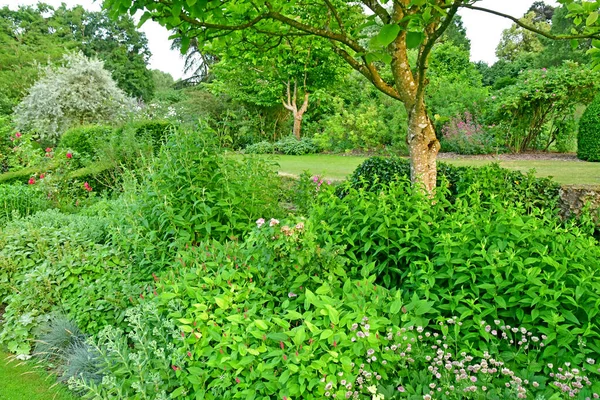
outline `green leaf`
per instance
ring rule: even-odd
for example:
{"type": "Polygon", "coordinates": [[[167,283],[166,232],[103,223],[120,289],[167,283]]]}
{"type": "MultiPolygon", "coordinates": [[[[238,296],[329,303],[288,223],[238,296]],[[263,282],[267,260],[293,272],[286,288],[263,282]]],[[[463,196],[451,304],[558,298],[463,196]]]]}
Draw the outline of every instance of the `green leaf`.
{"type": "Polygon", "coordinates": [[[255,323],[256,326],[260,329],[264,331],[268,329],[268,327],[265,321],[263,320],[256,320],[255,323]]]}
{"type": "Polygon", "coordinates": [[[570,41],[571,47],[574,50],[576,50],[579,45],[579,41],[577,39],[573,39],[570,41]]]}
{"type": "Polygon", "coordinates": [[[219,308],[225,309],[227,308],[227,304],[226,300],[220,297],[215,297],[215,301],[219,308]]]}
{"type": "Polygon", "coordinates": [[[376,38],[376,43],[384,47],[390,44],[395,40],[399,33],[401,29],[398,24],[387,24],[382,27],[380,31],[375,38],[376,38]]]}
{"type": "Polygon", "coordinates": [[[400,310],[402,306],[402,300],[400,299],[395,299],[397,300],[393,301],[390,307],[390,313],[393,314],[397,314],[400,310]]]}
{"type": "Polygon", "coordinates": [[[406,42],[407,48],[411,49],[416,48],[420,45],[424,38],[424,36],[423,32],[408,32],[406,36],[406,42]]]}
{"type": "Polygon", "coordinates": [[[323,331],[320,336],[320,340],[324,340],[332,336],[333,335],[333,331],[331,329],[327,329],[323,331]]]}
{"type": "Polygon", "coordinates": [[[598,15],[599,16],[598,12],[594,11],[589,14],[586,20],[586,25],[589,26],[593,25],[598,19],[598,15]]]}
{"type": "Polygon", "coordinates": [[[185,387],[182,386],[178,388],[171,393],[170,398],[175,398],[181,396],[185,391],[185,387]]]}

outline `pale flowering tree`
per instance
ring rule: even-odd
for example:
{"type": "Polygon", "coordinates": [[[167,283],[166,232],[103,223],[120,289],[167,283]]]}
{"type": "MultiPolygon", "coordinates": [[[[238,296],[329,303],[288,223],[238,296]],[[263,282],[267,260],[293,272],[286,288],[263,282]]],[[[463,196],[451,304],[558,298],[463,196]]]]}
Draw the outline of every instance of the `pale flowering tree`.
{"type": "Polygon", "coordinates": [[[37,81],[31,88],[28,94],[15,109],[14,119],[17,126],[21,131],[35,132],[41,140],[50,141],[56,141],[64,131],[74,126],[95,123],[110,123],[124,119],[134,108],[135,102],[131,99],[118,87],[108,71],[104,69],[104,65],[102,61],[85,57],[82,53],[65,54],[63,65],[57,68],[50,66],[46,67],[42,78],[37,81]]]}

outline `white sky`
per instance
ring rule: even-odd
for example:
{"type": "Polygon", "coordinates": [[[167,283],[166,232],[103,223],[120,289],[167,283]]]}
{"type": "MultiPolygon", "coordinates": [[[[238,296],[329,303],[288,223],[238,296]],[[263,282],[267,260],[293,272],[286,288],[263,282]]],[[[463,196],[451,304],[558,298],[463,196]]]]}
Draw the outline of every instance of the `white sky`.
{"type": "MultiPolygon", "coordinates": [[[[491,64],[496,60],[495,49],[500,39],[502,31],[510,27],[512,23],[510,20],[477,11],[467,10],[461,10],[461,14],[471,42],[471,57],[473,61],[485,61],[491,64]]],[[[169,31],[152,21],[147,21],[141,29],[147,36],[152,57],[150,61],[151,68],[160,70],[170,73],[176,79],[181,77],[183,73],[183,61],[178,51],[170,51],[169,31]]],[[[520,18],[535,0],[483,0],[476,5],[495,10],[520,18]]],[[[70,6],[81,5],[90,10],[100,10],[100,2],[92,0],[46,0],[43,2],[57,7],[63,2],[70,6]]],[[[8,4],[12,8],[22,5],[31,5],[36,4],[38,0],[0,0],[0,7],[8,4]]],[[[546,4],[557,5],[556,0],[546,0],[546,4]]]]}

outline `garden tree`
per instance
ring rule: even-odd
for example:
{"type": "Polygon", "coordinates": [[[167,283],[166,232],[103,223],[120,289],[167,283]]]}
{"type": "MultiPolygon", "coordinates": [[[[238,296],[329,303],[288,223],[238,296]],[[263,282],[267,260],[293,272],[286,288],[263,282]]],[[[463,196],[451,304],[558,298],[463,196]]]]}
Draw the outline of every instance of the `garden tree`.
{"type": "Polygon", "coordinates": [[[520,75],[516,84],[507,87],[491,98],[492,106],[496,113],[497,122],[503,124],[507,133],[506,143],[515,153],[534,149],[548,149],[550,145],[557,141],[567,141],[574,138],[574,126],[572,122],[576,106],[582,104],[588,104],[592,101],[600,86],[600,73],[596,72],[573,63],[565,63],[564,66],[548,69],[529,70],[520,75]]]}
{"type": "Polygon", "coordinates": [[[80,6],[69,9],[64,5],[56,9],[42,3],[34,7],[22,6],[15,10],[6,7],[0,8],[0,114],[10,114],[37,78],[39,69],[36,63],[46,64],[59,61],[66,52],[72,50],[82,50],[85,55],[97,57],[103,60],[120,87],[132,96],[147,100],[153,95],[153,83],[147,64],[150,55],[145,36],[137,30],[131,18],[125,16],[115,20],[108,17],[106,12],[88,12],[80,6]]]}
{"type": "MultiPolygon", "coordinates": [[[[196,85],[203,82],[209,82],[213,79],[210,73],[211,67],[219,61],[219,59],[216,55],[201,51],[200,51],[197,38],[191,38],[187,50],[183,56],[185,61],[183,73],[190,76],[181,80],[179,86],[183,86],[196,85]]],[[[170,48],[176,50],[182,50],[182,37],[175,37],[170,48]]]]}
{"type": "MultiPolygon", "coordinates": [[[[542,53],[537,56],[537,65],[541,68],[561,65],[565,60],[569,60],[577,62],[581,64],[589,64],[592,58],[587,53],[591,46],[591,40],[580,40],[576,47],[567,41],[555,41],[542,37],[541,39],[544,49],[542,53]]],[[[576,27],[572,19],[567,17],[569,11],[566,6],[562,6],[555,9],[552,19],[551,33],[556,34],[568,34],[576,27]]]]}
{"type": "Polygon", "coordinates": [[[438,131],[452,118],[467,112],[476,116],[488,95],[488,89],[482,85],[482,76],[475,64],[471,63],[469,51],[449,43],[442,43],[435,46],[431,54],[429,64],[429,83],[426,93],[426,99],[430,114],[438,131]]]}
{"type": "Polygon", "coordinates": [[[38,76],[39,70],[36,62],[54,62],[60,60],[67,49],[75,49],[76,43],[58,41],[48,33],[52,30],[49,20],[43,15],[51,12],[52,8],[41,3],[34,7],[28,6],[21,7],[16,10],[11,10],[7,6],[0,8],[0,115],[8,115],[24,96],[28,88],[34,83],[38,76]]]}
{"type": "Polygon", "coordinates": [[[64,65],[57,68],[48,66],[44,72],[44,76],[35,83],[21,103],[15,108],[14,119],[18,130],[34,132],[42,141],[51,142],[56,142],[62,133],[73,126],[96,123],[109,123],[124,119],[134,107],[134,101],[126,96],[124,92],[118,88],[108,71],[104,69],[102,61],[95,59],[89,59],[81,53],[73,53],[64,56],[64,65]]]}
{"type": "Polygon", "coordinates": [[[543,1],[535,1],[529,9],[526,14],[533,12],[535,15],[533,22],[550,22],[552,21],[555,10],[553,6],[548,5],[543,1]]]}
{"type": "Polygon", "coordinates": [[[302,121],[309,106],[309,101],[319,97],[321,92],[335,84],[340,76],[349,72],[345,64],[333,53],[329,49],[328,43],[322,39],[300,36],[261,40],[263,37],[244,31],[238,44],[219,51],[220,62],[214,68],[215,81],[210,86],[218,92],[224,93],[236,100],[260,106],[271,107],[281,105],[293,115],[293,134],[298,140],[301,136],[302,121]]]}
{"type": "Polygon", "coordinates": [[[470,40],[467,36],[466,28],[464,26],[461,15],[456,15],[451,23],[440,39],[440,42],[450,42],[455,46],[467,51],[470,52],[471,48],[471,44],[470,40]]]}
{"type": "MultiPolygon", "coordinates": [[[[182,40],[182,49],[186,51],[192,38],[197,38],[201,49],[212,42],[222,45],[235,42],[243,30],[270,37],[282,37],[298,35],[309,35],[321,37],[329,42],[331,50],[364,76],[381,91],[403,103],[409,116],[407,140],[411,158],[411,179],[424,185],[425,190],[432,191],[436,184],[436,159],[440,146],[426,108],[425,95],[429,54],[433,47],[450,25],[461,7],[509,18],[522,27],[549,37],[554,36],[511,16],[477,6],[478,0],[397,0],[389,4],[375,0],[363,0],[359,2],[346,2],[342,0],[320,0],[309,2],[294,0],[268,0],[257,2],[250,0],[227,1],[169,0],[105,0],[104,6],[116,16],[144,10],[141,22],[151,18],[169,29],[175,29],[182,40]],[[371,26],[377,26],[378,34],[368,41],[361,40],[364,30],[371,26]],[[408,52],[411,48],[419,49],[416,64],[410,66],[408,52]]],[[[586,26],[581,33],[561,36],[562,40],[593,37],[600,40],[600,25],[597,20],[600,4],[589,2],[573,6],[573,0],[558,0],[564,4],[569,4],[570,14],[578,24],[586,21],[586,26]]]]}
{"type": "Polygon", "coordinates": [[[80,5],[69,10],[64,3],[53,12],[50,22],[55,30],[54,36],[60,37],[65,41],[77,43],[77,47],[88,57],[96,57],[104,62],[105,68],[110,71],[118,86],[131,96],[147,101],[152,98],[154,91],[154,83],[151,72],[147,67],[151,55],[145,34],[138,30],[132,18],[126,15],[121,16],[115,19],[108,16],[106,12],[87,11],[80,5]]]}
{"type": "MultiPolygon", "coordinates": [[[[539,35],[533,31],[525,29],[515,23],[510,28],[503,31],[501,40],[496,49],[496,55],[498,59],[512,62],[521,56],[526,53],[541,53],[544,48],[539,35]]],[[[551,27],[549,22],[545,20],[537,21],[537,16],[535,12],[530,11],[521,19],[521,23],[533,26],[537,29],[546,32],[550,32],[551,27]]]]}

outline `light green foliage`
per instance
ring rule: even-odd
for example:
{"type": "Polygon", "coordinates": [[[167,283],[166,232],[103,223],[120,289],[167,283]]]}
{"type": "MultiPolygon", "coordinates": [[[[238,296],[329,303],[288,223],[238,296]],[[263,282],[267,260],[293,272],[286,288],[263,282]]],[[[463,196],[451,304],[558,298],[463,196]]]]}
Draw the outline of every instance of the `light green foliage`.
{"type": "Polygon", "coordinates": [[[58,68],[47,67],[44,76],[30,89],[28,94],[15,110],[15,121],[18,128],[22,130],[35,132],[42,140],[51,142],[57,140],[63,132],[74,126],[86,124],[116,122],[124,118],[133,110],[134,104],[116,85],[109,72],[105,70],[101,61],[94,59],[88,59],[80,53],[65,55],[64,60],[65,64],[58,68]]]}
{"type": "Polygon", "coordinates": [[[577,154],[578,158],[588,161],[600,161],[600,97],[597,97],[588,107],[584,113],[579,123],[579,130],[577,138],[577,154]]]}
{"type": "Polygon", "coordinates": [[[14,221],[3,227],[0,241],[0,297],[7,306],[0,335],[0,340],[11,352],[28,354],[31,347],[30,337],[33,330],[46,318],[45,314],[57,307],[63,308],[66,313],[84,309],[89,310],[84,314],[79,314],[77,320],[86,330],[94,325],[89,322],[97,323],[108,316],[99,316],[110,311],[104,307],[90,309],[86,296],[81,293],[93,286],[93,282],[112,269],[112,274],[117,274],[115,262],[110,259],[116,256],[116,252],[103,244],[107,236],[106,220],[65,215],[55,211],[46,211],[23,219],[14,221]]]}
{"type": "Polygon", "coordinates": [[[533,149],[546,148],[556,140],[558,136],[570,135],[574,136],[574,132],[564,132],[565,127],[564,122],[573,118],[576,105],[590,103],[597,90],[599,78],[597,73],[572,63],[568,63],[561,67],[526,71],[520,75],[516,84],[507,87],[489,99],[490,107],[495,113],[494,122],[500,122],[507,133],[506,138],[506,145],[512,150],[517,152],[533,149]]]}
{"type": "Polygon", "coordinates": [[[271,143],[266,141],[263,141],[249,145],[244,149],[244,153],[247,154],[271,154],[275,152],[275,146],[271,143]]]}
{"type": "Polygon", "coordinates": [[[92,125],[88,126],[80,126],[72,128],[62,134],[59,144],[59,148],[69,151],[74,151],[85,157],[94,158],[97,154],[101,142],[108,141],[113,132],[114,128],[107,126],[92,125]]]}
{"type": "MultiPolygon", "coordinates": [[[[527,208],[519,199],[539,190],[536,181],[519,181],[510,176],[498,179],[498,171],[490,169],[474,173],[477,179],[468,185],[469,170],[458,184],[458,194],[452,205],[440,190],[433,206],[421,200],[405,181],[377,193],[352,190],[342,199],[334,195],[324,197],[311,217],[321,222],[322,233],[321,245],[348,244],[346,254],[358,274],[364,267],[376,273],[380,282],[390,287],[400,287],[407,292],[434,302],[436,314],[449,318],[455,315],[484,315],[512,326],[534,327],[551,338],[540,356],[540,369],[544,362],[579,360],[598,355],[600,342],[594,323],[598,310],[592,306],[598,299],[598,266],[596,261],[600,248],[590,235],[573,224],[564,225],[556,216],[555,200],[541,196],[542,201],[527,208]],[[506,190],[495,192],[496,188],[513,184],[513,195],[506,190]],[[565,296],[576,296],[573,303],[565,296]],[[523,275],[533,278],[522,280],[523,275]]],[[[474,346],[482,349],[483,341],[474,346]]]]}
{"type": "Polygon", "coordinates": [[[18,183],[19,184],[0,185],[0,226],[10,220],[15,216],[26,216],[51,207],[51,203],[44,192],[35,187],[18,183]]]}
{"type": "Polygon", "coordinates": [[[441,136],[443,127],[454,117],[461,116],[466,112],[478,117],[485,100],[488,96],[488,90],[482,85],[482,77],[475,65],[470,62],[470,55],[468,51],[449,43],[444,43],[434,47],[430,59],[430,83],[427,88],[427,98],[430,113],[439,136],[441,136]]]}
{"type": "Polygon", "coordinates": [[[235,160],[222,155],[216,147],[213,139],[208,136],[211,132],[186,132],[185,134],[172,136],[147,175],[144,183],[149,189],[142,194],[143,210],[143,225],[161,241],[175,241],[183,243],[197,242],[209,238],[224,240],[231,237],[240,238],[247,230],[249,224],[265,212],[279,213],[276,201],[277,191],[274,168],[267,162],[252,158],[241,160],[235,160]]]}
{"type": "MultiPolygon", "coordinates": [[[[538,34],[520,27],[514,23],[510,28],[503,31],[501,40],[496,50],[496,54],[499,59],[509,61],[514,61],[524,53],[541,53],[544,48],[541,40],[538,34]]],[[[535,12],[531,11],[526,14],[520,21],[543,32],[549,32],[551,29],[551,24],[547,21],[537,21],[535,12]]]]}
{"type": "Polygon", "coordinates": [[[320,150],[311,138],[302,138],[301,140],[297,140],[294,136],[288,136],[281,139],[274,144],[276,150],[286,155],[300,155],[316,153],[320,150]]]}
{"type": "MultiPolygon", "coordinates": [[[[72,379],[71,386],[90,390],[85,398],[116,396],[122,398],[147,395],[191,399],[200,396],[207,399],[262,397],[317,399],[356,391],[358,399],[372,399],[375,394],[382,394],[387,398],[424,397],[433,385],[448,389],[447,399],[463,399],[466,386],[473,386],[478,394],[482,385],[497,398],[512,398],[521,386],[529,396],[549,398],[561,391],[550,383],[549,375],[567,362],[592,381],[581,393],[590,397],[599,387],[596,377],[597,365],[586,349],[562,347],[557,355],[556,341],[571,338],[565,322],[557,331],[545,328],[539,318],[535,328],[530,328],[533,314],[523,313],[522,322],[514,322],[514,311],[524,307],[504,308],[493,301],[494,295],[509,300],[510,293],[494,293],[494,274],[501,274],[508,289],[543,297],[535,290],[537,279],[518,280],[523,273],[537,274],[537,265],[512,266],[499,264],[512,260],[497,249],[507,232],[498,233],[484,250],[490,252],[484,271],[474,271],[475,266],[457,266],[451,262],[465,244],[478,242],[474,219],[484,220],[500,209],[480,217],[461,206],[444,219],[445,235],[436,235],[437,222],[421,223],[421,234],[431,225],[429,237],[437,244],[419,249],[417,240],[406,253],[419,265],[430,262],[417,256],[420,251],[436,254],[437,269],[457,271],[455,277],[431,267],[405,277],[415,290],[381,288],[372,274],[375,263],[363,258],[354,261],[345,233],[329,236],[331,218],[282,221],[265,218],[243,244],[201,243],[177,254],[178,264],[151,288],[140,306],[128,311],[128,337],[120,329],[108,328],[99,336],[98,348],[105,362],[106,383],[99,385],[72,379]],[[449,362],[462,361],[466,371],[469,363],[501,361],[506,373],[470,371],[466,379],[457,381],[454,373],[438,366],[439,378],[427,368],[437,366],[437,348],[442,346],[449,362]],[[462,290],[456,299],[446,294],[446,285],[460,279],[462,290]],[[446,236],[459,233],[462,245],[451,244],[446,236]],[[517,376],[522,380],[511,382],[510,376],[517,376]],[[465,298],[471,293],[482,299],[465,298]],[[523,335],[529,343],[519,343],[523,335]]],[[[368,198],[356,192],[343,201],[323,197],[331,212],[346,212],[360,197],[374,208],[367,222],[384,215],[406,217],[404,206],[427,208],[418,196],[405,196],[392,213],[382,205],[393,198],[383,195],[368,198]]],[[[532,307],[552,316],[552,307],[541,299],[532,307]]],[[[571,250],[591,240],[576,233],[564,242],[576,240],[571,250]]],[[[596,297],[590,287],[580,292],[579,301],[593,301],[596,297]]],[[[538,239],[535,222],[523,220],[527,233],[538,239]]],[[[572,307],[568,301],[553,300],[565,316],[572,307]]],[[[565,290],[563,281],[550,280],[550,290],[565,290]]],[[[587,281],[566,271],[566,278],[587,281]]],[[[583,259],[597,252],[592,245],[583,259]]],[[[354,220],[355,225],[365,220],[364,214],[354,220]]],[[[361,228],[345,224],[352,232],[361,228]]],[[[504,212],[519,212],[518,206],[504,212]]],[[[496,226],[490,223],[487,234],[496,226]]]]}
{"type": "Polygon", "coordinates": [[[39,76],[39,69],[35,63],[58,63],[66,51],[83,51],[86,56],[99,58],[105,62],[105,67],[110,71],[118,86],[131,96],[148,100],[153,96],[154,82],[146,65],[150,55],[144,34],[138,31],[132,19],[126,15],[116,19],[109,19],[106,12],[98,12],[86,11],[81,5],[69,9],[64,5],[55,8],[41,3],[37,6],[21,6],[13,11],[6,6],[0,9],[0,114],[11,114],[13,109],[22,99],[39,76]]]}

